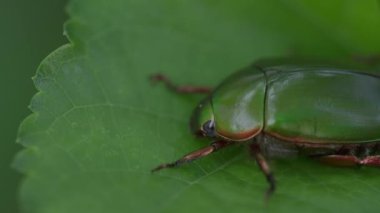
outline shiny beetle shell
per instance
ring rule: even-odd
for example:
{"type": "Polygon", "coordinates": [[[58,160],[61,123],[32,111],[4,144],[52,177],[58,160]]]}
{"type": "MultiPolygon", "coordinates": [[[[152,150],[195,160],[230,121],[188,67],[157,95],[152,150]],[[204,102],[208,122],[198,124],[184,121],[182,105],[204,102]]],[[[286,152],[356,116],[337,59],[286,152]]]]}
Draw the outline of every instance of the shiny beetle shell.
{"type": "Polygon", "coordinates": [[[232,75],[223,82],[204,100],[200,103],[193,114],[191,127],[195,131],[201,129],[210,136],[220,137],[232,141],[246,141],[260,134],[265,134],[275,137],[284,141],[312,143],[363,143],[380,141],[380,76],[359,71],[335,68],[324,66],[297,65],[265,66],[254,65],[232,75]],[[207,132],[203,129],[207,127],[207,132]]]}

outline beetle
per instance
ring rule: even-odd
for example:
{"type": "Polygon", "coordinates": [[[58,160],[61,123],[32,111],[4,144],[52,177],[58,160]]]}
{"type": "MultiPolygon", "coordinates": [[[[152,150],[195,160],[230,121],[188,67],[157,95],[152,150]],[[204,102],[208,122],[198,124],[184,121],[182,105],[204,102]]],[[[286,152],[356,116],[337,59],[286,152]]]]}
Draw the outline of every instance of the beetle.
{"type": "Polygon", "coordinates": [[[164,75],[158,74],[151,76],[152,80],[163,82],[170,90],[180,93],[202,93],[208,95],[196,107],[191,118],[190,127],[194,134],[210,138],[213,142],[210,145],[190,153],[171,163],[162,164],[152,170],[153,172],[166,168],[176,167],[184,163],[204,157],[218,150],[240,143],[248,143],[251,152],[267,180],[269,187],[266,193],[267,197],[275,191],[276,182],[272,172],[267,162],[268,158],[302,155],[318,159],[324,163],[339,166],[353,166],[357,165],[380,166],[380,76],[375,74],[356,69],[348,69],[337,66],[301,63],[286,62],[258,62],[227,77],[220,85],[213,89],[207,87],[185,86],[178,86],[174,84],[164,75]]]}

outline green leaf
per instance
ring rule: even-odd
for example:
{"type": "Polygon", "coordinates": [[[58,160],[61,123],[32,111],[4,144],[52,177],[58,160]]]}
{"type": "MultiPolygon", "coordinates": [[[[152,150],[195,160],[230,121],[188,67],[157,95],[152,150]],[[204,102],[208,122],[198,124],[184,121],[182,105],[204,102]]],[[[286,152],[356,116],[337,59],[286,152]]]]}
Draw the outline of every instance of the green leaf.
{"type": "Polygon", "coordinates": [[[268,185],[256,164],[247,153],[245,145],[236,146],[177,169],[165,170],[152,175],[149,170],[161,163],[172,161],[186,153],[206,145],[208,141],[195,139],[188,130],[188,122],[192,109],[202,97],[198,96],[181,96],[168,92],[162,85],[152,86],[147,79],[150,74],[161,71],[180,84],[215,85],[228,74],[251,63],[258,58],[291,54],[330,58],[355,55],[363,55],[380,52],[380,14],[375,1],[344,1],[314,2],[295,0],[246,1],[212,0],[164,0],[158,1],[136,0],[116,0],[112,1],[90,0],[72,0],[68,8],[70,19],[66,25],[66,33],[72,43],[58,49],[42,62],[34,79],[38,91],[31,103],[32,114],[20,126],[18,141],[26,147],[17,157],[13,165],[26,174],[21,191],[21,203],[24,212],[211,212],[246,212],[261,211],[288,212],[295,211],[306,212],[335,211],[350,212],[375,212],[380,206],[378,199],[380,189],[379,170],[371,168],[337,168],[325,166],[305,159],[272,161],[272,165],[278,182],[278,189],[268,204],[264,205],[264,193],[268,185]]]}

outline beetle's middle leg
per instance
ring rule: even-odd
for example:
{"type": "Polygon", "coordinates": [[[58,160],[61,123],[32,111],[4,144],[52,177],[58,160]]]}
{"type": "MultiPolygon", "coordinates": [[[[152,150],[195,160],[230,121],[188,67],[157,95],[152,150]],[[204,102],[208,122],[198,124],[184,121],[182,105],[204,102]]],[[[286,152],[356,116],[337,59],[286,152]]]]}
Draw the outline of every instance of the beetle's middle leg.
{"type": "Polygon", "coordinates": [[[258,144],[255,142],[250,144],[250,149],[251,153],[255,158],[260,168],[266,177],[267,181],[269,184],[270,185],[269,188],[266,193],[266,199],[268,199],[273,192],[274,192],[276,188],[276,184],[275,179],[272,172],[271,171],[270,167],[261,151],[259,144],[258,144]]]}
{"type": "Polygon", "coordinates": [[[212,88],[203,86],[196,86],[184,85],[180,86],[176,85],[170,81],[167,77],[161,74],[155,74],[149,77],[152,82],[163,82],[169,90],[170,90],[174,92],[184,94],[182,93],[189,94],[196,93],[207,94],[211,92],[212,90],[212,88]]]}
{"type": "Polygon", "coordinates": [[[204,157],[214,152],[233,144],[235,144],[234,142],[222,141],[217,141],[212,143],[208,146],[190,153],[184,156],[178,160],[174,162],[170,163],[162,164],[151,170],[153,172],[155,172],[165,168],[171,168],[176,167],[188,162],[204,157]]]}

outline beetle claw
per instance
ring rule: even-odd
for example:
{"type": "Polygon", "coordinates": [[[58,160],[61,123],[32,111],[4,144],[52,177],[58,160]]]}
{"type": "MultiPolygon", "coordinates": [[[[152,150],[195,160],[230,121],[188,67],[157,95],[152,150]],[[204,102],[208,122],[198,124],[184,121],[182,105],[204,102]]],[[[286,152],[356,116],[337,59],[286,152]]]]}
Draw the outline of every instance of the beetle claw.
{"type": "Polygon", "coordinates": [[[159,81],[163,81],[167,78],[165,76],[159,73],[155,73],[157,74],[153,74],[149,77],[150,81],[153,85],[159,82],[159,81]]]}
{"type": "Polygon", "coordinates": [[[165,168],[171,168],[176,166],[179,164],[176,162],[172,163],[170,163],[162,164],[158,166],[151,170],[152,173],[156,172],[165,168]]]}
{"type": "Polygon", "coordinates": [[[156,172],[162,169],[163,167],[161,165],[151,170],[151,174],[152,173],[156,172]]]}
{"type": "Polygon", "coordinates": [[[269,187],[266,191],[265,196],[265,203],[267,203],[275,191],[276,189],[275,181],[274,177],[272,173],[271,173],[267,175],[267,180],[270,186],[269,187]]]}
{"type": "Polygon", "coordinates": [[[156,172],[164,168],[167,168],[166,164],[161,164],[163,165],[160,165],[151,170],[151,174],[152,173],[156,172]]]}

